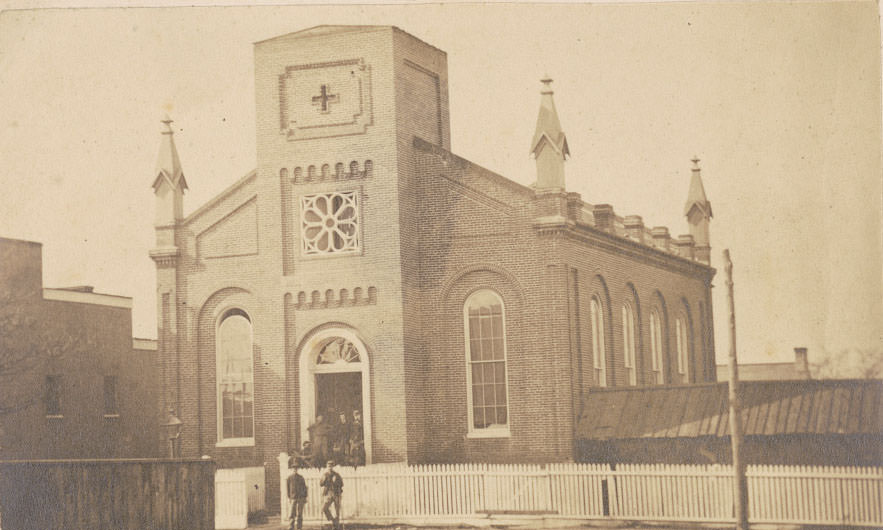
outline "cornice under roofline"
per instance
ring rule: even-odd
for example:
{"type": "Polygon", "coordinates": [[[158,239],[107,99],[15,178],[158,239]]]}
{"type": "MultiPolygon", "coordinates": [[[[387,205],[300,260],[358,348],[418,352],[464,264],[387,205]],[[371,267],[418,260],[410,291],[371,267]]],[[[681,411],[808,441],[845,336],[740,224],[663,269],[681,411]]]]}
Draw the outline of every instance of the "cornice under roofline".
{"type": "Polygon", "coordinates": [[[217,204],[257,176],[257,169],[251,171],[244,176],[209,200],[201,206],[179,221],[178,226],[188,225],[202,214],[217,204]]]}
{"type": "Polygon", "coordinates": [[[716,273],[716,269],[705,264],[674,255],[644,244],[601,231],[587,224],[570,221],[558,222],[533,223],[534,228],[539,236],[550,235],[560,233],[569,238],[577,241],[594,243],[605,250],[627,255],[645,262],[662,267],[675,272],[701,273],[710,283],[716,273]]]}
{"type": "Polygon", "coordinates": [[[128,309],[132,310],[132,298],[123,296],[89,292],[75,291],[66,289],[50,288],[43,288],[42,294],[43,300],[79,303],[128,309]]]}

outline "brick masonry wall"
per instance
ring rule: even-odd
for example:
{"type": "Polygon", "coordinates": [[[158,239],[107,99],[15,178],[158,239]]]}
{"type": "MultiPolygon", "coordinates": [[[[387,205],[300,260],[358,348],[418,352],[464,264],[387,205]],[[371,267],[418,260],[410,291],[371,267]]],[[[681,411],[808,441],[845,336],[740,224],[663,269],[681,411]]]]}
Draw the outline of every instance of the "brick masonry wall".
{"type": "MultiPolygon", "coordinates": [[[[176,295],[171,337],[164,357],[178,370],[167,370],[168,401],[175,402],[186,425],[183,444],[186,456],[212,455],[222,467],[265,465],[268,477],[278,476],[274,457],[301,444],[306,425],[302,418],[312,418],[312,411],[301,410],[301,355],[316,354],[301,349],[313,334],[331,325],[354,332],[365,345],[371,376],[371,399],[363,405],[370,408],[374,462],[403,461],[409,456],[406,429],[402,279],[398,209],[398,180],[392,27],[317,36],[289,35],[256,44],[256,71],[258,168],[254,177],[245,179],[180,224],[176,239],[181,254],[175,275],[158,275],[159,289],[176,295]],[[362,132],[310,139],[290,139],[280,132],[280,76],[291,65],[317,65],[351,59],[363,61],[369,74],[363,88],[370,104],[371,120],[362,132]],[[255,361],[255,446],[226,448],[217,444],[217,398],[214,332],[222,309],[235,306],[246,310],[253,321],[255,361]],[[362,251],[354,255],[321,257],[303,256],[300,249],[300,196],[335,191],[356,191],[361,205],[362,251]],[[257,238],[257,254],[207,257],[199,255],[199,238],[209,230],[219,233],[227,229],[240,248],[242,238],[257,238]],[[344,291],[353,295],[358,289],[370,303],[322,306],[310,303],[314,293],[324,301],[329,290],[338,299],[344,291]],[[253,231],[247,223],[229,221],[234,212],[249,200],[256,200],[256,226],[253,231]],[[340,162],[348,174],[340,179],[318,178],[323,165],[334,168],[340,162]],[[310,165],[318,169],[309,180],[294,178],[307,172],[310,165]],[[354,160],[358,174],[348,172],[354,160]]],[[[267,494],[271,508],[278,498],[278,486],[270,479],[267,494]]]]}
{"type": "Polygon", "coordinates": [[[421,331],[426,324],[419,309],[424,297],[420,272],[420,229],[425,197],[422,191],[417,159],[413,151],[413,137],[422,137],[437,145],[448,147],[450,136],[446,55],[441,51],[400,30],[394,30],[394,59],[396,67],[397,142],[398,160],[398,189],[400,218],[402,294],[405,378],[405,397],[407,408],[408,461],[422,461],[426,452],[426,424],[429,420],[427,405],[433,398],[423,391],[431,374],[426,368],[429,361],[427,343],[421,331]]]}
{"type": "Polygon", "coordinates": [[[131,308],[44,299],[41,274],[41,245],[0,238],[0,260],[4,265],[4,273],[0,280],[0,289],[5,294],[16,294],[13,303],[4,309],[4,324],[19,324],[4,328],[4,343],[23,348],[33,363],[23,372],[0,374],[0,388],[5,397],[16,396],[31,397],[30,406],[4,416],[0,444],[1,458],[91,458],[160,456],[164,448],[157,388],[159,380],[155,363],[156,351],[133,350],[131,308]],[[47,375],[61,376],[59,399],[61,417],[48,417],[45,400],[47,375]],[[116,393],[118,416],[104,417],[104,379],[105,375],[118,377],[116,393]],[[16,312],[17,319],[6,320],[7,311],[16,312]]]}
{"type": "Polygon", "coordinates": [[[627,284],[634,285],[638,300],[642,352],[648,340],[645,308],[658,288],[670,316],[684,297],[696,324],[698,303],[710,296],[701,268],[691,268],[646,249],[626,258],[608,245],[577,241],[571,235],[540,232],[532,226],[536,217],[566,210],[566,195],[536,197],[533,191],[451,155],[446,54],[393,27],[298,32],[255,44],[258,169],[179,224],[174,238],[181,255],[175,267],[158,269],[159,301],[161,347],[164,361],[163,396],[185,422],[183,446],[185,456],[211,455],[221,467],[264,466],[268,477],[267,499],[270,509],[278,502],[276,455],[300,446],[313,413],[301,399],[313,374],[301,374],[311,337],[330,328],[346,330],[365,344],[371,397],[364,405],[372,419],[370,442],[375,462],[488,461],[561,461],[573,457],[573,427],[582,392],[591,387],[588,302],[603,280],[607,308],[610,384],[623,384],[619,312],[627,284]],[[481,287],[496,289],[506,304],[510,438],[482,439],[467,437],[466,365],[462,307],[467,295],[481,287]],[[215,332],[221,314],[233,306],[248,312],[254,327],[255,445],[229,448],[218,444],[215,332]],[[330,64],[358,67],[364,99],[360,125],[341,128],[339,134],[287,132],[279,110],[286,105],[282,78],[292,66],[318,91],[325,78],[315,73],[330,64]],[[347,256],[304,256],[300,232],[301,196],[329,192],[356,192],[360,201],[361,251],[347,256]],[[210,232],[212,255],[201,255],[200,239],[210,232]],[[365,303],[337,303],[358,289],[365,303]]]}
{"type": "Polygon", "coordinates": [[[616,242],[590,228],[582,228],[585,238],[578,240],[566,231],[539,233],[532,226],[534,212],[549,216],[556,208],[547,195],[534,199],[532,190],[515,185],[425,143],[417,142],[423,153],[417,153],[421,210],[420,261],[423,337],[431,377],[424,381],[427,397],[425,446],[419,459],[429,461],[546,461],[572,458],[574,420],[580,413],[581,394],[597,384],[593,367],[588,303],[597,295],[604,308],[608,385],[627,385],[623,356],[621,306],[627,298],[637,307],[639,384],[651,384],[648,323],[650,306],[658,305],[664,316],[664,342],[667,354],[668,381],[675,381],[674,315],[683,312],[691,323],[691,381],[714,380],[707,361],[714,353],[703,350],[699,306],[710,297],[710,270],[649,249],[616,242]],[[468,437],[466,367],[462,306],[469,293],[483,287],[496,289],[506,305],[511,438],[473,439],[468,437]]]}

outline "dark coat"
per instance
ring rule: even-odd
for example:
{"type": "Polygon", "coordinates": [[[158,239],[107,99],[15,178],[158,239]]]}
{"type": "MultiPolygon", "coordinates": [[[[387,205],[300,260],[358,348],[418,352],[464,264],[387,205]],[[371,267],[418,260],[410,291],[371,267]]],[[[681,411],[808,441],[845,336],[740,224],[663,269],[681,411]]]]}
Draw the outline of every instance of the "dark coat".
{"type": "Polygon", "coordinates": [[[319,485],[323,487],[323,495],[327,496],[332,495],[338,496],[342,494],[343,486],[343,481],[341,476],[337,472],[332,470],[324,474],[319,485]]]}
{"type": "Polygon", "coordinates": [[[287,494],[290,499],[306,499],[308,493],[308,489],[304,478],[299,474],[291,474],[287,480],[287,494]]]}

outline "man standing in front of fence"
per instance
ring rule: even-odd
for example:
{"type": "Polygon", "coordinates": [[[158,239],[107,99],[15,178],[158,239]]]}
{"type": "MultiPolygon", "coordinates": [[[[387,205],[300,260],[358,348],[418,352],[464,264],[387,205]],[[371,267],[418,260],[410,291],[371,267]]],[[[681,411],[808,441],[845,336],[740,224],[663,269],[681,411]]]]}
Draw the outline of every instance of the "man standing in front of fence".
{"type": "Polygon", "coordinates": [[[343,484],[342,477],[334,470],[335,462],[330,460],[327,463],[327,468],[319,484],[323,487],[323,498],[324,496],[323,512],[327,520],[331,521],[334,530],[340,529],[339,525],[343,484]],[[330,509],[333,503],[335,510],[335,515],[332,517],[330,509]]]}
{"type": "Polygon", "coordinates": [[[298,473],[300,464],[293,458],[289,464],[293,471],[287,480],[287,495],[291,502],[290,521],[289,530],[294,530],[296,525],[296,530],[301,530],[303,519],[303,512],[307,497],[308,490],[303,476],[298,473]]]}

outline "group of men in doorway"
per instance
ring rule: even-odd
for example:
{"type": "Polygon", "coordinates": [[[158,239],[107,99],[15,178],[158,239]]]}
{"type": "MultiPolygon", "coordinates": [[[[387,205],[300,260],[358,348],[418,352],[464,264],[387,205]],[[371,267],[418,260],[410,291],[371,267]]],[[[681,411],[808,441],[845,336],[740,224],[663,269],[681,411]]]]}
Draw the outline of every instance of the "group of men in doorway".
{"type": "Polygon", "coordinates": [[[316,422],[308,427],[309,440],[304,441],[302,449],[296,455],[304,467],[320,467],[328,460],[333,460],[343,465],[360,466],[365,464],[365,454],[363,424],[360,410],[354,410],[349,418],[345,412],[317,415],[316,422]],[[328,421],[327,417],[336,417],[336,420],[328,421]]]}
{"type": "MultiPolygon", "coordinates": [[[[332,523],[333,530],[340,530],[341,505],[343,486],[343,479],[335,470],[335,461],[329,460],[326,465],[326,469],[319,484],[322,489],[323,501],[322,512],[328,521],[332,523]],[[332,505],[334,509],[334,514],[330,513],[332,505]]],[[[289,465],[293,472],[287,479],[287,494],[291,502],[290,521],[289,530],[302,529],[304,507],[307,501],[308,489],[304,477],[298,473],[299,467],[297,459],[291,459],[289,465]]]]}

